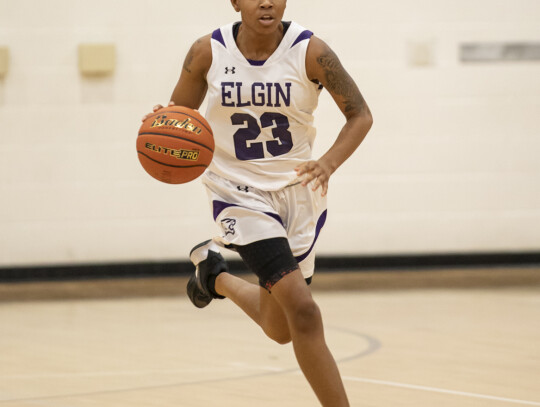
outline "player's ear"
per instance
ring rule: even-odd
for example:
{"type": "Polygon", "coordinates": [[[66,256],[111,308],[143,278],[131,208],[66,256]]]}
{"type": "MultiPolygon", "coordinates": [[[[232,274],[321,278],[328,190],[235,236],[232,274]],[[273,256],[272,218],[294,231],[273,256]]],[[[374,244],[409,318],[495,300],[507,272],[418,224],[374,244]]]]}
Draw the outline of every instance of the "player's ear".
{"type": "Polygon", "coordinates": [[[238,0],[231,0],[231,3],[236,12],[239,12],[240,10],[240,9],[238,5],[238,0]]]}

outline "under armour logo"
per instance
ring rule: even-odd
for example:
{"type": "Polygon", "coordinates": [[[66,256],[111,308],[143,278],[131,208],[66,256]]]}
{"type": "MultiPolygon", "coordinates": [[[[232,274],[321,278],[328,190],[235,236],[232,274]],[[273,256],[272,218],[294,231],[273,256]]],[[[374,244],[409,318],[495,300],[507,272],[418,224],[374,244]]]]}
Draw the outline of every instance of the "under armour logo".
{"type": "Polygon", "coordinates": [[[225,74],[229,74],[230,73],[235,74],[235,69],[236,69],[235,67],[229,68],[230,67],[225,67],[225,74]]]}
{"type": "Polygon", "coordinates": [[[235,235],[235,230],[234,228],[236,224],[236,220],[235,219],[227,218],[223,218],[225,219],[221,220],[221,225],[226,236],[229,234],[235,235]]]}
{"type": "Polygon", "coordinates": [[[237,186],[237,189],[240,191],[249,192],[249,187],[247,186],[237,186]]]}

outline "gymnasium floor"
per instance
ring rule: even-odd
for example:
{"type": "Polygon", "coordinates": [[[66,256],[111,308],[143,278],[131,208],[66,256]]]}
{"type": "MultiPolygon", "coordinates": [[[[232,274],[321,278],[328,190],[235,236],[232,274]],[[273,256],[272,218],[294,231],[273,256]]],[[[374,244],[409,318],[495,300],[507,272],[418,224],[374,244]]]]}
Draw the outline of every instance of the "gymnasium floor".
{"type": "MultiPolygon", "coordinates": [[[[135,280],[47,283],[0,284],[0,407],[89,407],[148,406],[303,407],[319,405],[297,367],[290,345],[282,346],[273,343],[229,301],[217,301],[204,310],[195,309],[183,293],[184,279],[135,280]]],[[[410,272],[336,273],[319,274],[313,284],[314,296],[323,312],[329,346],[338,362],[352,406],[393,407],[540,406],[540,268],[457,270],[410,272]]]]}

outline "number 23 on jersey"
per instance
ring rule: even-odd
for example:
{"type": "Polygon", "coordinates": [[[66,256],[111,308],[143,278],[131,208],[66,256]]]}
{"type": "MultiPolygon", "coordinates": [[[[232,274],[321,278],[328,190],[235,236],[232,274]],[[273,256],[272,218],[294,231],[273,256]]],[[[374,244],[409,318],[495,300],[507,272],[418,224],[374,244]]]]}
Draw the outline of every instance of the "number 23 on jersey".
{"type": "Polygon", "coordinates": [[[238,129],[233,136],[236,157],[240,160],[252,160],[265,158],[265,146],[267,152],[272,156],[279,156],[285,154],[293,148],[292,135],[289,130],[289,120],[285,115],[275,112],[266,112],[261,115],[260,122],[254,117],[245,113],[236,113],[231,116],[232,125],[245,126],[238,129]],[[259,142],[255,141],[258,137],[263,129],[271,127],[273,139],[259,142]]]}

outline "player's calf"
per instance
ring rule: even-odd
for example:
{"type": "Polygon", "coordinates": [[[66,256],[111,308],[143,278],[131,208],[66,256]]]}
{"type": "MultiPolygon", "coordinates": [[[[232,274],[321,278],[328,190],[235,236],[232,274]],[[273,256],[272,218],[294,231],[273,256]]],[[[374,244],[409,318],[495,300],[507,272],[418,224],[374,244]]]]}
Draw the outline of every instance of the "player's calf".
{"type": "MultiPolygon", "coordinates": [[[[290,333],[288,321],[280,305],[272,298],[261,301],[260,308],[261,312],[260,325],[266,336],[277,343],[283,345],[291,342],[292,338],[290,333]]],[[[271,297],[271,295],[265,294],[261,294],[261,296],[265,295],[271,297]]]]}
{"type": "Polygon", "coordinates": [[[269,338],[281,345],[284,345],[290,343],[292,339],[288,327],[284,328],[276,328],[272,326],[263,326],[263,330],[267,336],[269,338]]]}

